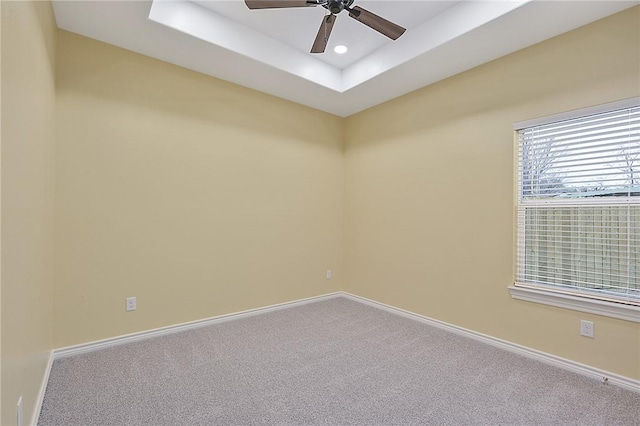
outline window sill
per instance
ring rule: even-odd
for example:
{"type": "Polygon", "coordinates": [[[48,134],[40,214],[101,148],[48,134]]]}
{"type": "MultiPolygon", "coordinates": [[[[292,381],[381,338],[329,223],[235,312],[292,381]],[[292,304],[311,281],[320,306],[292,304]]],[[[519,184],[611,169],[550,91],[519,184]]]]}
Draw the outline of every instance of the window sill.
{"type": "Polygon", "coordinates": [[[525,301],[543,304],[599,315],[640,323],[640,308],[635,306],[628,305],[573,296],[555,293],[534,289],[521,287],[509,286],[509,290],[512,298],[525,301]]]}

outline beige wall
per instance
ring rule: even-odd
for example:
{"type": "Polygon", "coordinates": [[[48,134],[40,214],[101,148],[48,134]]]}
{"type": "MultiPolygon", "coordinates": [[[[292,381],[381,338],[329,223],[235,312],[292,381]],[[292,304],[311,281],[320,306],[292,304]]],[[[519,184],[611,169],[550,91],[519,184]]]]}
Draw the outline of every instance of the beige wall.
{"type": "Polygon", "coordinates": [[[514,160],[512,122],[640,95],[640,7],[627,11],[389,102],[345,120],[62,31],[56,32],[49,3],[2,2],[2,107],[1,286],[2,424],[14,424],[17,397],[25,397],[25,420],[32,414],[50,349],[341,290],[345,290],[487,334],[637,379],[640,375],[640,329],[638,324],[512,300],[506,288],[513,280],[514,234],[514,160]],[[578,337],[579,318],[595,321],[596,339],[578,337]],[[125,313],[124,298],[138,296],[138,311],[125,313]],[[325,280],[326,268],[335,271],[334,280],[325,280]],[[56,95],[54,91],[54,56],[57,63],[56,95]]]}
{"type": "Polygon", "coordinates": [[[346,202],[345,289],[350,292],[483,333],[640,380],[640,328],[638,324],[510,299],[507,288],[514,280],[514,122],[640,95],[640,10],[639,6],[407,95],[349,118],[346,129],[346,202]],[[596,339],[579,337],[579,319],[594,320],[596,339]]]}
{"type": "Polygon", "coordinates": [[[60,347],[332,292],[342,288],[341,269],[343,174],[343,121],[339,118],[63,31],[58,40],[56,187],[56,284],[54,302],[55,347],[60,347]],[[137,296],[137,311],[125,313],[125,297],[137,296]],[[334,269],[334,279],[325,279],[325,270],[334,269]]]}
{"type": "Polygon", "coordinates": [[[2,414],[1,421],[3,425],[16,424],[16,406],[19,396],[23,396],[23,418],[25,423],[31,421],[52,344],[53,228],[53,169],[55,92],[54,87],[54,66],[56,29],[51,5],[47,3],[2,2],[2,67],[1,71],[2,87],[1,171],[2,191],[1,242],[2,246],[1,275],[2,414]]]}

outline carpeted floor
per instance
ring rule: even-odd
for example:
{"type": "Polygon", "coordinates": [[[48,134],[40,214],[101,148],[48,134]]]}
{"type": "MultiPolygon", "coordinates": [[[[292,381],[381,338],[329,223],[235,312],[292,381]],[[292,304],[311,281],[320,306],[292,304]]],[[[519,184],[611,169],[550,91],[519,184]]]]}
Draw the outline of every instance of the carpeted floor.
{"type": "Polygon", "coordinates": [[[640,394],[635,393],[566,371],[344,298],[334,298],[103,350],[55,360],[38,425],[453,425],[640,425],[640,394]]]}

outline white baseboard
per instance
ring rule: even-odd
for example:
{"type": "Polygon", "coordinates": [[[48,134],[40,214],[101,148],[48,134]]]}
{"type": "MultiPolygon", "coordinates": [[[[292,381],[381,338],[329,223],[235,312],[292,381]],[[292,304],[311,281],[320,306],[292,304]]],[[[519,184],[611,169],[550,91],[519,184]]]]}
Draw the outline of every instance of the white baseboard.
{"type": "Polygon", "coordinates": [[[36,405],[32,414],[31,420],[28,424],[33,426],[37,426],[44,400],[44,398],[49,378],[54,358],[53,351],[49,351],[47,363],[44,375],[41,384],[40,389],[36,401],[36,405]]]}
{"type": "Polygon", "coordinates": [[[523,346],[460,327],[437,320],[418,314],[345,292],[339,292],[343,297],[402,316],[463,336],[533,359],[540,361],[544,363],[590,377],[606,383],[619,386],[628,390],[640,393],[640,381],[573,361],[557,356],[523,346]]]}
{"type": "MultiPolygon", "coordinates": [[[[74,355],[85,353],[123,344],[202,327],[245,317],[251,316],[337,297],[342,297],[390,312],[399,315],[463,336],[554,366],[618,386],[636,392],[640,393],[640,381],[563,358],[450,324],[359,296],[342,291],[324,295],[218,316],[130,334],[57,349],[53,351],[41,392],[43,398],[52,360],[74,355]]],[[[42,403],[40,399],[37,411],[38,416],[42,403]]]]}
{"type": "Polygon", "coordinates": [[[57,359],[108,348],[119,345],[189,330],[216,324],[223,322],[265,313],[300,305],[329,299],[342,296],[340,292],[336,292],[323,295],[262,307],[198,320],[129,334],[56,349],[53,352],[53,358],[57,359]]]}

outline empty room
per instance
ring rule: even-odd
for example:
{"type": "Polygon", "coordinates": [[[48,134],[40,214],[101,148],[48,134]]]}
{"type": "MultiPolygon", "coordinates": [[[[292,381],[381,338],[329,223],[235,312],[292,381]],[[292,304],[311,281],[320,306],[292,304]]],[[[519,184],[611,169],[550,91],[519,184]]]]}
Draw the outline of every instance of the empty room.
{"type": "Polygon", "coordinates": [[[640,6],[638,1],[194,0],[48,1],[1,1],[0,425],[463,425],[640,424],[640,6]]]}

